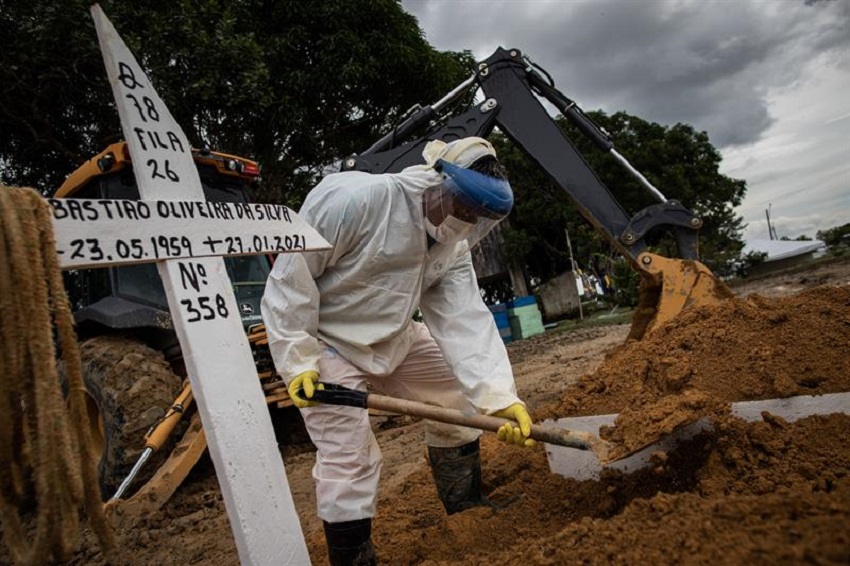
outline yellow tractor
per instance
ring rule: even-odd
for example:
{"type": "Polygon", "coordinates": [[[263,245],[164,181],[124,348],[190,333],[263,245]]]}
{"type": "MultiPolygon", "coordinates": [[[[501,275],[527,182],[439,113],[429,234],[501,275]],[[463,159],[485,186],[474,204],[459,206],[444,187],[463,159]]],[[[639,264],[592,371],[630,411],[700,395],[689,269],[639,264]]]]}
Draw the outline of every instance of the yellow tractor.
{"type": "MultiPolygon", "coordinates": [[[[201,456],[207,446],[198,415],[190,409],[192,399],[180,346],[169,311],[165,291],[154,264],[145,264],[73,271],[65,273],[65,284],[73,309],[81,348],[90,427],[100,455],[99,470],[102,497],[123,506],[128,514],[158,507],[169,498],[201,456]]],[[[257,376],[261,381],[269,407],[280,411],[278,436],[282,442],[307,440],[301,419],[288,396],[284,383],[274,370],[260,313],[260,302],[272,261],[268,256],[239,256],[224,259],[254,358],[257,376]]],[[[56,192],[55,198],[94,199],[140,199],[126,142],[112,144],[73,172],[56,192]]],[[[204,149],[192,152],[208,202],[249,202],[252,188],[260,183],[260,169],[255,161],[204,149]]]]}

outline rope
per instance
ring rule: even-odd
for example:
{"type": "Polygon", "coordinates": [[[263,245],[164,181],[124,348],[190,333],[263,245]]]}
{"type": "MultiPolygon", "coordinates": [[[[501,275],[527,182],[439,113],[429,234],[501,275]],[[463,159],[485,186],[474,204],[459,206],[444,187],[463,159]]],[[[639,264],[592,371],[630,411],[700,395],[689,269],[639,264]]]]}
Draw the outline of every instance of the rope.
{"type": "Polygon", "coordinates": [[[83,505],[102,550],[109,555],[114,547],[113,533],[104,516],[98,485],[95,456],[86,422],[86,412],[79,346],[76,341],[70,308],[64,289],[53,237],[50,205],[33,189],[0,187],[0,520],[5,541],[15,562],[23,564],[45,564],[52,559],[65,562],[79,546],[80,509],[83,505]],[[56,341],[59,347],[68,385],[68,404],[64,400],[57,364],[56,341]],[[34,498],[36,506],[32,523],[22,518],[34,498]],[[34,523],[34,533],[31,543],[27,537],[34,523]]]}

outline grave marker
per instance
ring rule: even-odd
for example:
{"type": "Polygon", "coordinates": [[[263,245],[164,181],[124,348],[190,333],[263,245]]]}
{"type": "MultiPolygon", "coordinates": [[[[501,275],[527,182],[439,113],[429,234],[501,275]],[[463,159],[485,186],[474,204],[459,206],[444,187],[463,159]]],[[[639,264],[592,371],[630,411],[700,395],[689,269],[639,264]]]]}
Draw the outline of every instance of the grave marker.
{"type": "Polygon", "coordinates": [[[235,538],[240,562],[253,565],[308,564],[309,558],[248,342],[243,329],[222,256],[326,249],[330,246],[310,227],[287,208],[256,205],[206,203],[187,138],[100,7],[93,4],[91,12],[131,156],[141,201],[86,201],[52,200],[58,252],[64,268],[157,261],[174,323],[235,538]]]}

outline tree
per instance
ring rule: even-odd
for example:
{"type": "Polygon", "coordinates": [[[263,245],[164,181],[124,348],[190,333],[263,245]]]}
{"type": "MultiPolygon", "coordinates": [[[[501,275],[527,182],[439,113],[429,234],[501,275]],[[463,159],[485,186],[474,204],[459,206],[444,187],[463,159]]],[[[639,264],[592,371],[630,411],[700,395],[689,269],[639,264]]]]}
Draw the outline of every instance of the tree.
{"type": "Polygon", "coordinates": [[[751,251],[746,254],[741,255],[741,257],[733,262],[729,273],[736,275],[735,276],[744,278],[748,277],[751,270],[767,261],[768,256],[767,252],[751,251]]]}
{"type": "MultiPolygon", "coordinates": [[[[264,200],[297,205],[325,168],[339,158],[369,147],[408,107],[423,99],[437,99],[474,71],[472,54],[436,51],[426,42],[415,18],[405,12],[395,0],[327,0],[320,2],[277,2],[270,0],[171,2],[102,0],[101,5],[150,78],[195,147],[205,146],[259,160],[263,168],[264,200]]],[[[51,193],[74,168],[122,136],[89,11],[90,0],[16,0],[0,11],[0,31],[5,40],[0,65],[0,180],[8,184],[31,185],[51,193]]]]}
{"type": "MultiPolygon", "coordinates": [[[[705,264],[718,271],[727,271],[742,248],[742,220],[733,210],[742,200],[746,190],[745,182],[719,174],[720,154],[710,143],[707,135],[685,124],[666,127],[620,112],[609,116],[601,112],[590,112],[589,116],[609,133],[620,153],[669,199],[679,201],[704,220],[700,235],[701,255],[705,264]]],[[[616,256],[614,249],[580,214],[561,189],[521,151],[502,137],[497,142],[500,158],[506,165],[516,196],[515,209],[511,216],[511,229],[505,232],[506,255],[522,261],[530,277],[546,280],[570,268],[567,251],[565,229],[569,231],[575,256],[583,267],[611,272],[615,266],[603,258],[616,256]]],[[[604,154],[565,120],[559,117],[558,123],[626,212],[630,215],[657,201],[608,154],[604,154]]],[[[675,255],[674,242],[660,234],[652,234],[646,241],[665,255],[675,255]]]]}
{"type": "Polygon", "coordinates": [[[830,248],[843,245],[850,243],[850,223],[848,223],[843,225],[830,228],[816,233],[816,238],[824,242],[830,248]]]}

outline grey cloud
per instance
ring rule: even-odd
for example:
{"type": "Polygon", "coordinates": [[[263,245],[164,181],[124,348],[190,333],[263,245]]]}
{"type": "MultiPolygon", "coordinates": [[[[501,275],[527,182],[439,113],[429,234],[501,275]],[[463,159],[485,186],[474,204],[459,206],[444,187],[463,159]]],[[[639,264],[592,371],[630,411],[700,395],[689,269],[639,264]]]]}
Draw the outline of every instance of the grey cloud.
{"type": "Polygon", "coordinates": [[[623,111],[666,125],[683,122],[708,133],[712,143],[723,152],[725,173],[747,181],[749,191],[740,211],[748,224],[747,236],[766,236],[763,211],[771,202],[784,235],[796,237],[850,221],[850,119],[850,104],[846,93],[850,88],[850,0],[524,0],[467,0],[460,2],[444,0],[404,1],[404,7],[418,16],[430,42],[440,49],[471,50],[479,59],[489,56],[498,46],[519,48],[551,73],[558,87],[587,110],[623,111]]]}
{"type": "Polygon", "coordinates": [[[433,43],[455,49],[469,49],[482,58],[499,46],[520,48],[546,68],[562,90],[589,110],[600,108],[608,112],[625,111],[666,125],[684,121],[708,132],[717,147],[753,143],[774,123],[767,110],[766,92],[792,82],[801,68],[818,52],[835,50],[834,64],[846,64],[850,35],[847,0],[809,4],[785,2],[679,2],[598,0],[591,2],[481,2],[448,3],[440,0],[429,2],[408,2],[404,5],[420,15],[433,43]]]}

